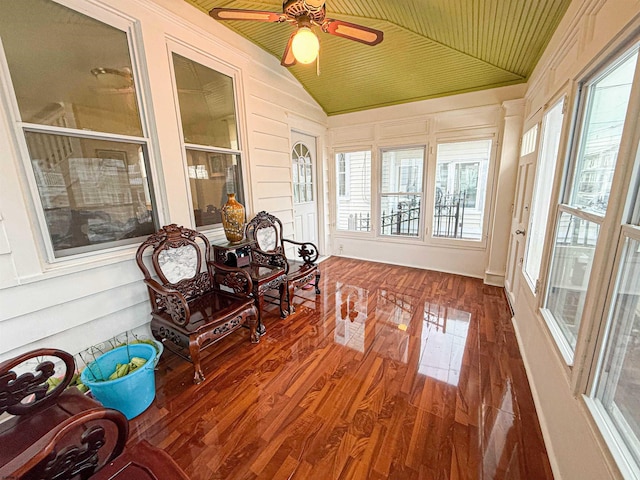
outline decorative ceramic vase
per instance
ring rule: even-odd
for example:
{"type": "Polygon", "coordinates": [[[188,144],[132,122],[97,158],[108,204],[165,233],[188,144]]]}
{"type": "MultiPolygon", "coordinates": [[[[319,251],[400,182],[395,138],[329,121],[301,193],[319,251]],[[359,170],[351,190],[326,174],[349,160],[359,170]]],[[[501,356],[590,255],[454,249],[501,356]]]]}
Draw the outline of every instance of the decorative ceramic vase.
{"type": "Polygon", "coordinates": [[[232,244],[241,242],[244,236],[244,228],[245,210],[243,205],[236,201],[235,197],[235,193],[228,193],[228,200],[221,210],[222,214],[222,221],[225,234],[228,241],[232,244]]]}

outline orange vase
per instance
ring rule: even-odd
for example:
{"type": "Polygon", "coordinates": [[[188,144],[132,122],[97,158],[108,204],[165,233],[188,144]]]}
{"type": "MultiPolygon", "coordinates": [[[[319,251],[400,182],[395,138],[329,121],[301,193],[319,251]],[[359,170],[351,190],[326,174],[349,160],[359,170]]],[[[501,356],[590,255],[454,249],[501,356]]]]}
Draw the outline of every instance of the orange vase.
{"type": "Polygon", "coordinates": [[[242,242],[244,235],[244,229],[245,211],[244,206],[235,199],[235,193],[228,193],[228,200],[221,210],[223,227],[227,240],[232,244],[242,242]]]}

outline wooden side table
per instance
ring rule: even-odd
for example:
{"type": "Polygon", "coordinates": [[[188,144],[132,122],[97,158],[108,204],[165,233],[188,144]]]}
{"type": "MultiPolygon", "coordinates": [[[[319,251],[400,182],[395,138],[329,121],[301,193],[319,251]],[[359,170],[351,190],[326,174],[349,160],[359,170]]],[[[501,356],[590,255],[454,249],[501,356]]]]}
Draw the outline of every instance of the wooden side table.
{"type": "Polygon", "coordinates": [[[289,312],[287,300],[287,276],[283,267],[259,265],[252,261],[252,246],[257,242],[245,239],[241,242],[233,244],[228,242],[220,243],[212,243],[214,254],[214,263],[240,267],[246,270],[251,277],[253,284],[253,290],[252,294],[258,305],[258,332],[261,336],[266,330],[262,322],[262,313],[264,305],[264,295],[267,290],[278,289],[279,295],[280,317],[286,318],[289,312]]]}

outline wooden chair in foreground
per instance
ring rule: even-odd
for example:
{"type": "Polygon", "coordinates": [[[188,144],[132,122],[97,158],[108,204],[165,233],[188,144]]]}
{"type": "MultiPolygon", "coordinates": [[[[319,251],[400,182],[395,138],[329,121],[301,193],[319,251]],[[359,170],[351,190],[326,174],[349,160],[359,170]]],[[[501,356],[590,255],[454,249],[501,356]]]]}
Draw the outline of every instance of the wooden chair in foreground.
{"type": "Polygon", "coordinates": [[[254,300],[251,296],[252,281],[249,275],[241,269],[212,263],[211,246],[207,237],[196,231],[172,224],[164,227],[141,244],[136,253],[136,261],[144,276],[144,281],[147,286],[152,310],[151,330],[155,338],[163,342],[168,349],[194,363],[194,384],[204,381],[199,352],[242,326],[249,326],[251,343],[258,343],[260,338],[257,331],[258,315],[254,300]],[[151,250],[151,263],[159,281],[153,278],[145,263],[145,252],[151,250]],[[225,286],[229,291],[224,291],[220,285],[225,286]]]}
{"type": "Polygon", "coordinates": [[[8,417],[0,426],[0,478],[14,479],[47,478],[87,478],[121,453],[125,446],[128,433],[128,423],[124,415],[115,410],[106,409],[98,402],[83,394],[75,387],[67,388],[74,376],[75,364],[73,357],[64,351],[53,349],[38,349],[0,363],[0,413],[8,417]],[[64,365],[65,369],[62,381],[54,388],[48,391],[47,379],[56,375],[55,364],[64,365]]]}
{"type": "Polygon", "coordinates": [[[100,480],[146,480],[189,480],[186,475],[166,452],[143,441],[126,447],[129,428],[127,418],[118,411],[106,408],[74,387],[68,388],[75,371],[75,363],[71,354],[55,349],[38,349],[0,363],[0,415],[6,417],[0,424],[0,479],[47,480],[95,479],[100,480]],[[63,378],[56,387],[49,390],[48,378],[63,378]],[[64,365],[64,372],[55,370],[64,365]]]}
{"type": "Polygon", "coordinates": [[[315,278],[315,293],[320,294],[319,285],[320,271],[316,262],[319,254],[317,246],[310,242],[300,242],[284,238],[282,223],[278,218],[262,210],[245,226],[245,236],[250,241],[255,241],[252,247],[252,258],[254,263],[280,267],[284,268],[287,276],[287,301],[289,313],[295,313],[293,302],[295,290],[309,284],[315,278]],[[286,257],[285,249],[286,245],[292,245],[297,253],[295,258],[286,257]]]}

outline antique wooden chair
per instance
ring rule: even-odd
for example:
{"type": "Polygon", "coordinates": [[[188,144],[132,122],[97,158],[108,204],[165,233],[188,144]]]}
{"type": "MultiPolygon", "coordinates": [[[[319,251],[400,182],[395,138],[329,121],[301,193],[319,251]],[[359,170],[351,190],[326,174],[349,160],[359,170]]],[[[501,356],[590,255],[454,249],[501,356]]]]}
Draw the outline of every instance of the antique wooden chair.
{"type": "Polygon", "coordinates": [[[75,387],[67,388],[72,380],[75,370],[75,363],[72,356],[64,351],[53,349],[38,349],[0,363],[0,414],[7,417],[0,425],[0,478],[65,478],[88,478],[123,451],[128,433],[128,421],[120,412],[102,407],[98,402],[83,394],[75,387]],[[48,390],[47,378],[63,375],[62,381],[56,387],[48,390]],[[64,365],[64,374],[60,371],[64,365]]]}
{"type": "Polygon", "coordinates": [[[252,258],[254,263],[266,265],[277,266],[284,268],[287,276],[287,301],[289,313],[295,313],[293,302],[295,290],[308,284],[315,278],[315,293],[320,294],[319,285],[320,271],[316,263],[318,252],[317,246],[310,242],[300,242],[283,238],[283,225],[278,218],[262,210],[245,226],[245,235],[247,240],[256,242],[252,245],[252,258]],[[295,257],[285,255],[285,250],[287,245],[293,246],[295,250],[295,257]]]}
{"type": "Polygon", "coordinates": [[[147,286],[152,310],[151,330],[155,338],[162,341],[168,349],[194,363],[194,384],[204,381],[199,352],[242,326],[249,326],[251,343],[259,343],[257,308],[251,295],[252,283],[250,276],[241,269],[212,263],[211,247],[207,237],[196,231],[170,224],[152,235],[138,248],[136,255],[137,264],[144,274],[144,281],[147,286]],[[159,281],[153,278],[145,263],[145,251],[151,250],[151,263],[159,281]],[[228,291],[221,289],[222,284],[228,291]]]}

